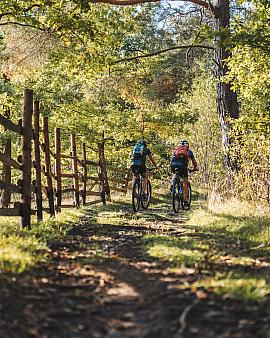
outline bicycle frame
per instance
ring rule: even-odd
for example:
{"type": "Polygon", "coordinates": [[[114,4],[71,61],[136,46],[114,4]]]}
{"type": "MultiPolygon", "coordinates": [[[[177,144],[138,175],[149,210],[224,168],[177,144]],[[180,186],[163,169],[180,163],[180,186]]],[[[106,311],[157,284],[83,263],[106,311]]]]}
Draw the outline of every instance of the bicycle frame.
{"type": "Polygon", "coordinates": [[[183,210],[187,210],[190,208],[191,198],[191,188],[189,180],[188,183],[188,187],[189,199],[188,203],[185,203],[183,197],[183,179],[184,178],[180,177],[178,170],[176,168],[175,173],[175,175],[173,180],[172,195],[172,203],[173,209],[175,213],[179,212],[181,206],[183,210]]]}
{"type": "Polygon", "coordinates": [[[143,178],[141,174],[139,173],[134,173],[134,176],[132,188],[132,205],[134,212],[137,212],[139,209],[141,205],[143,209],[147,209],[149,205],[151,197],[151,185],[149,180],[147,178],[147,196],[146,200],[142,195],[143,189],[142,187],[143,183],[143,178]]]}

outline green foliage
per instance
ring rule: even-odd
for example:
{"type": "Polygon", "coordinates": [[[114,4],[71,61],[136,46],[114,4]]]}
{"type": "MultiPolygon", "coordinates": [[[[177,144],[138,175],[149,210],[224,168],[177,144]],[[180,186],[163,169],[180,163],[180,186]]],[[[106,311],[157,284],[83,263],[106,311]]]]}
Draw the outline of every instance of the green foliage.
{"type": "Polygon", "coordinates": [[[203,279],[192,284],[192,289],[195,293],[199,289],[203,288],[209,292],[232,297],[240,299],[255,301],[259,301],[266,297],[270,295],[270,288],[265,279],[255,278],[250,277],[245,275],[237,274],[217,274],[216,276],[203,279]]]}
{"type": "Polygon", "coordinates": [[[3,273],[9,272],[20,273],[47,259],[48,243],[53,240],[63,238],[67,231],[78,219],[83,214],[78,211],[68,211],[57,215],[56,219],[50,219],[40,223],[34,223],[30,232],[28,229],[24,230],[19,225],[19,219],[1,218],[0,243],[1,248],[0,251],[0,271],[3,273]]]}

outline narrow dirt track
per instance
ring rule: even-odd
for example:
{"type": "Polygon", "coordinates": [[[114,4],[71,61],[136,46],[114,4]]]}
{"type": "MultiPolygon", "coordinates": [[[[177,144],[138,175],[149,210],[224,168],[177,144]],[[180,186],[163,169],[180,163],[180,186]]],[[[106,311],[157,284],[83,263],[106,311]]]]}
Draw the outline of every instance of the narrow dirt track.
{"type": "MultiPolygon", "coordinates": [[[[237,300],[204,293],[204,291],[194,293],[188,288],[179,288],[179,286],[187,285],[201,278],[204,272],[194,268],[179,268],[172,272],[166,262],[161,263],[152,259],[144,250],[143,235],[148,234],[167,234],[195,236],[196,234],[183,226],[184,219],[180,217],[173,220],[162,217],[154,209],[148,213],[150,221],[144,222],[144,213],[138,214],[135,224],[119,224],[97,223],[97,211],[90,211],[69,233],[67,237],[60,242],[51,243],[50,262],[18,276],[5,276],[2,280],[0,314],[0,338],[7,338],[85,338],[120,338],[124,337],[157,338],[199,338],[217,337],[224,338],[269,338],[269,319],[270,307],[269,302],[262,305],[237,300]]],[[[130,207],[121,206],[126,213],[130,213],[130,207]]],[[[117,211],[120,207],[112,207],[117,211]]]]}

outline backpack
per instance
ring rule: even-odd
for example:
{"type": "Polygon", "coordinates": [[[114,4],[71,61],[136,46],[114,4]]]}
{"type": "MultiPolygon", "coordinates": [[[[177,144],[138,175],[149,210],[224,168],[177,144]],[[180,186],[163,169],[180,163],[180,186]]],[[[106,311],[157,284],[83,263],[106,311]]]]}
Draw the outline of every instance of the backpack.
{"type": "Polygon", "coordinates": [[[173,157],[174,155],[177,159],[184,158],[187,162],[189,159],[189,153],[188,148],[184,145],[180,145],[176,148],[175,149],[173,153],[173,157]]]}
{"type": "Polygon", "coordinates": [[[134,147],[133,149],[132,156],[133,159],[143,159],[144,155],[145,146],[141,143],[137,143],[134,147]]]}

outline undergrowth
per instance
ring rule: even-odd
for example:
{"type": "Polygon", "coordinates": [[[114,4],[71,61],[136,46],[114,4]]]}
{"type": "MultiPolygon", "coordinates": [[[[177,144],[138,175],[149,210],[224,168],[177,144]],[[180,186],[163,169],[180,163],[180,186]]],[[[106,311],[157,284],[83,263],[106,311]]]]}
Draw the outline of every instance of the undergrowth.
{"type": "Polygon", "coordinates": [[[37,223],[33,222],[31,230],[21,228],[20,223],[20,218],[2,217],[0,219],[0,272],[4,273],[9,272],[16,273],[20,273],[40,262],[43,262],[47,260],[47,250],[50,241],[62,238],[71,227],[82,215],[82,211],[76,210],[67,210],[58,215],[54,218],[49,218],[43,222],[37,223]]]}

